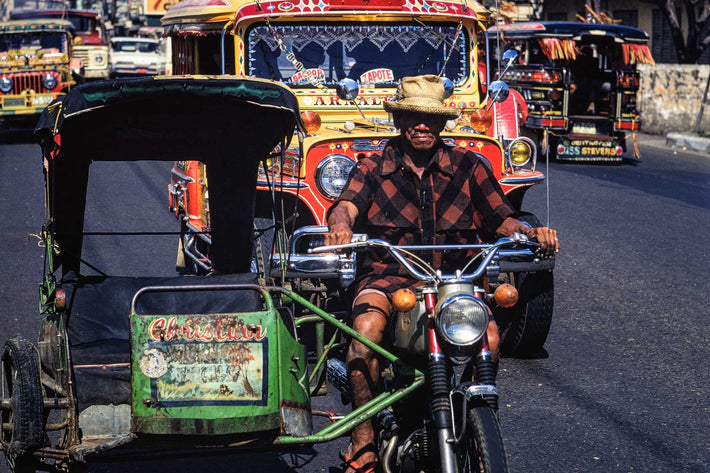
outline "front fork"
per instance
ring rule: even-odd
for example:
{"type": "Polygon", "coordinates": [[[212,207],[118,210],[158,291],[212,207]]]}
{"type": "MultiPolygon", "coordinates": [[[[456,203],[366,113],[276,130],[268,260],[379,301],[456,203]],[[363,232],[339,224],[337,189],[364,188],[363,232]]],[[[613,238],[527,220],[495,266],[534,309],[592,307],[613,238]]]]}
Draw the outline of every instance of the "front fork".
{"type": "MultiPolygon", "coordinates": [[[[435,314],[436,298],[435,293],[425,292],[424,296],[427,316],[426,335],[428,350],[428,379],[431,392],[431,411],[440,454],[442,473],[458,473],[458,468],[455,452],[456,442],[452,422],[452,410],[450,394],[451,389],[450,380],[447,369],[446,358],[438,342],[435,326],[435,314]]],[[[476,384],[482,387],[493,387],[492,392],[486,390],[482,397],[493,408],[497,407],[497,394],[494,389],[496,376],[495,368],[488,345],[487,335],[485,332],[480,343],[480,350],[475,359],[476,375],[476,384]]]]}

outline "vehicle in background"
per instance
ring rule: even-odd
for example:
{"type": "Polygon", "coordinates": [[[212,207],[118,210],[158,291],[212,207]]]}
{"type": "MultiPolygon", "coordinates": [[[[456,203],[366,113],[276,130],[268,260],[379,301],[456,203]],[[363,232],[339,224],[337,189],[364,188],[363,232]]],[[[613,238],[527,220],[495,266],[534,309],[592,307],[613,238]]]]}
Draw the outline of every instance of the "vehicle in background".
{"type": "MultiPolygon", "coordinates": [[[[265,277],[290,277],[322,305],[338,299],[330,296],[340,287],[330,260],[315,269],[311,258],[285,257],[286,252],[301,253],[314,236],[307,228],[326,225],[326,212],[345,187],[350,172],[359,160],[382,151],[389,139],[398,133],[381,104],[397,93],[398,83],[405,76],[435,74],[445,78],[451,89],[445,105],[460,112],[459,119],[449,121],[441,137],[449,144],[464,147],[482,156],[516,209],[521,209],[526,190],[546,178],[536,167],[536,147],[532,139],[518,136],[517,122],[511,126],[491,126],[507,119],[517,120],[520,106],[512,103],[512,113],[504,114],[493,102],[507,103],[508,87],[502,83],[486,83],[480,68],[486,69],[478,39],[483,43],[489,12],[479,4],[445,0],[431,4],[393,3],[388,0],[344,0],[327,4],[298,4],[281,0],[217,2],[210,0],[193,0],[176,3],[162,18],[165,34],[172,39],[174,74],[232,74],[253,76],[279,81],[290,87],[298,99],[308,134],[288,149],[283,160],[269,159],[259,171],[255,226],[259,236],[253,269],[265,277]],[[498,95],[498,100],[489,101],[483,88],[498,95]],[[279,197],[276,206],[272,206],[272,195],[279,197]]],[[[198,161],[180,161],[174,165],[170,187],[170,206],[185,226],[179,256],[187,271],[211,272],[209,241],[210,223],[208,185],[204,165],[198,161]]],[[[544,291],[552,293],[551,276],[544,291]]],[[[548,329],[552,306],[546,315],[548,329]]]]}
{"type": "Polygon", "coordinates": [[[84,78],[88,80],[108,78],[110,73],[110,56],[108,38],[103,22],[98,12],[93,10],[71,9],[55,9],[51,10],[14,10],[11,14],[11,19],[30,19],[47,18],[69,20],[74,26],[74,34],[73,57],[84,61],[84,78]]]}
{"type": "Polygon", "coordinates": [[[51,102],[60,95],[66,93],[75,82],[70,65],[71,49],[71,22],[56,20],[20,20],[0,23],[0,116],[3,120],[26,118],[36,121],[36,116],[51,102]]]}
{"type": "Polygon", "coordinates": [[[156,75],[165,73],[165,61],[160,52],[160,41],[151,38],[129,37],[115,37],[111,39],[111,73],[113,77],[133,75],[156,75]]]}
{"type": "Polygon", "coordinates": [[[621,161],[626,147],[626,134],[640,130],[641,119],[637,106],[637,95],[640,78],[635,66],[640,63],[654,64],[647,45],[650,37],[642,30],[622,25],[574,22],[523,22],[496,26],[487,31],[489,55],[494,69],[498,53],[512,48],[519,52],[520,61],[501,77],[524,96],[529,109],[525,125],[536,137],[539,143],[549,143],[550,155],[562,160],[591,161],[621,161]]]}

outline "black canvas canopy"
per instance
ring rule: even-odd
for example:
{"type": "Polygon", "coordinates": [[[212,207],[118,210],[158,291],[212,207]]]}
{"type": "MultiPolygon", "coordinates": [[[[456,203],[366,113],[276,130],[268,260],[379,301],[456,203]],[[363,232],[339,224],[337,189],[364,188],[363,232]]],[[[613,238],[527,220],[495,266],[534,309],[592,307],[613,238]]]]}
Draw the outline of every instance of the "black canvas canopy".
{"type": "Polygon", "coordinates": [[[46,160],[51,224],[55,239],[62,251],[53,270],[61,266],[63,273],[79,271],[89,164],[94,161],[124,161],[155,160],[164,161],[197,160],[206,163],[209,183],[213,265],[216,271],[224,273],[248,272],[251,256],[252,224],[258,163],[280,144],[288,144],[300,122],[297,99],[288,88],[276,82],[238,76],[208,77],[204,76],[178,77],[151,77],[94,82],[80,85],[48,106],[41,116],[36,129],[46,160]]]}

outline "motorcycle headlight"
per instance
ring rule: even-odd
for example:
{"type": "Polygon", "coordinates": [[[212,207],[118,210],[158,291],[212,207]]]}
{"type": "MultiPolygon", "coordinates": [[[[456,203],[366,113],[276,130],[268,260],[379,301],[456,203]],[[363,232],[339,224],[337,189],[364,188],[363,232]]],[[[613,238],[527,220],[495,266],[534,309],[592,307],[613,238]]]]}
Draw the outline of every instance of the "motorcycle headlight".
{"type": "Polygon", "coordinates": [[[328,198],[335,199],[339,197],[347,182],[350,173],[355,164],[348,156],[334,154],[328,156],[317,166],[316,173],[316,185],[319,191],[328,198]]]}
{"type": "Polygon", "coordinates": [[[457,346],[466,346],[471,345],[481,339],[487,328],[489,320],[489,315],[484,303],[475,297],[469,294],[459,294],[451,297],[441,304],[438,320],[438,325],[439,333],[450,343],[457,346]]]}
{"type": "Polygon", "coordinates": [[[7,93],[11,91],[13,86],[12,80],[5,76],[1,78],[0,79],[0,92],[7,93]]]}
{"type": "Polygon", "coordinates": [[[43,79],[43,84],[44,88],[50,90],[54,89],[57,85],[57,79],[54,75],[50,74],[46,74],[43,79]]]}

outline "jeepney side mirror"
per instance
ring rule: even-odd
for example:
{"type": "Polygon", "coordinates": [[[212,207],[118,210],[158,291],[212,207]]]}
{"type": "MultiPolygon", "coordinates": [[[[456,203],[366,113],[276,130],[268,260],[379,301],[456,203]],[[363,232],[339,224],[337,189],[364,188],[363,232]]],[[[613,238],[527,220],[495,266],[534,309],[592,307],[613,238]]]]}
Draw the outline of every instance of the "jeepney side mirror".
{"type": "Polygon", "coordinates": [[[347,78],[340,81],[336,84],[336,92],[338,97],[342,100],[348,100],[346,101],[354,100],[359,94],[359,87],[358,83],[354,79],[347,78]]]}
{"type": "Polygon", "coordinates": [[[500,73],[499,78],[503,78],[507,72],[509,68],[513,65],[519,56],[518,52],[513,49],[509,49],[504,52],[502,59],[503,59],[504,67],[503,71],[500,73]]]}
{"type": "Polygon", "coordinates": [[[454,85],[452,81],[448,78],[446,77],[441,77],[444,87],[444,97],[442,98],[446,99],[453,95],[454,89],[454,85]]]}
{"type": "Polygon", "coordinates": [[[488,88],[488,95],[492,102],[491,107],[493,103],[500,103],[504,101],[508,98],[509,92],[509,86],[505,82],[500,80],[496,80],[491,83],[488,88]]]}
{"type": "Polygon", "coordinates": [[[359,87],[358,83],[354,80],[349,78],[345,78],[336,84],[336,93],[338,97],[342,100],[350,101],[355,105],[364,120],[366,118],[359,105],[355,100],[359,94],[359,87]]]}
{"type": "Polygon", "coordinates": [[[494,103],[498,103],[505,102],[505,99],[507,99],[510,92],[510,89],[506,83],[501,80],[494,80],[488,87],[488,96],[491,100],[491,102],[485,110],[490,110],[494,103]]]}
{"type": "Polygon", "coordinates": [[[517,59],[519,55],[517,51],[514,49],[509,49],[504,52],[504,53],[502,58],[506,68],[510,67],[517,59]]]}

